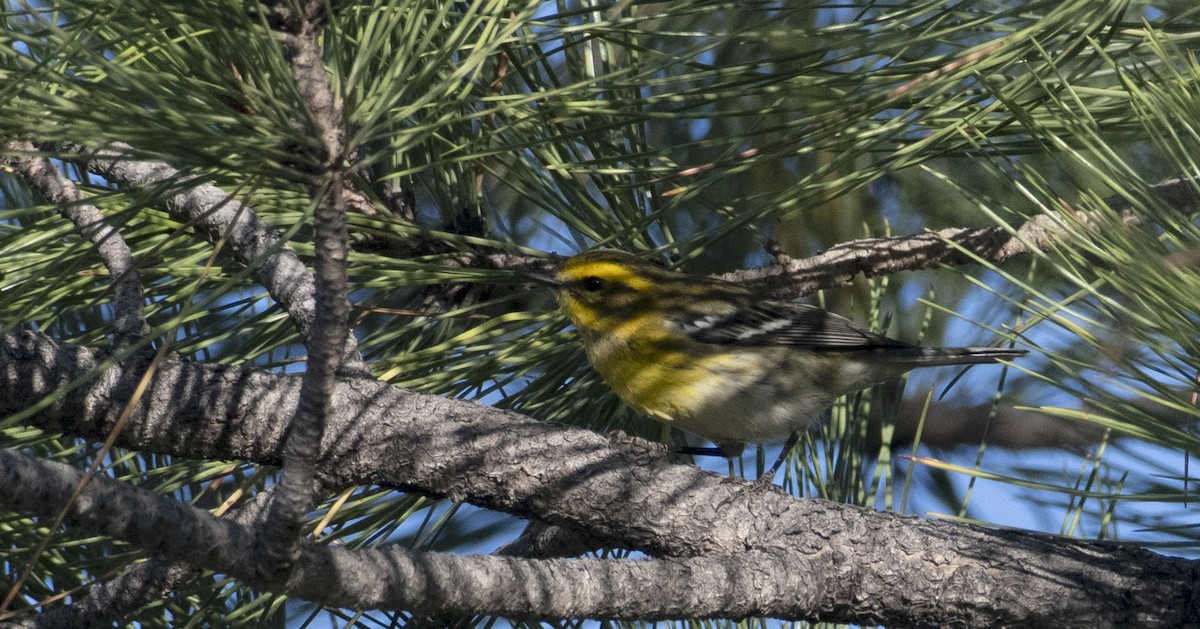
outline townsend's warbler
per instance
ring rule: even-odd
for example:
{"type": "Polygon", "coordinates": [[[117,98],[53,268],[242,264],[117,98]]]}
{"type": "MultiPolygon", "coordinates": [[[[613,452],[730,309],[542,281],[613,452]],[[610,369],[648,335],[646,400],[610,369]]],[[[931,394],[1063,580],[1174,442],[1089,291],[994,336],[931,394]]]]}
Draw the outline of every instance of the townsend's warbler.
{"type": "Polygon", "coordinates": [[[917,367],[995,362],[1025,355],[1023,350],[984,348],[921,348],[865,330],[847,319],[807,304],[772,299],[733,283],[669,270],[627,253],[605,249],[572,256],[541,282],[555,287],[560,305],[578,330],[590,362],[617,395],[637,411],[714,441],[727,457],[739,455],[745,442],[792,436],[779,459],[764,476],[769,479],[794,444],[797,436],[839,398],[917,367]]]}

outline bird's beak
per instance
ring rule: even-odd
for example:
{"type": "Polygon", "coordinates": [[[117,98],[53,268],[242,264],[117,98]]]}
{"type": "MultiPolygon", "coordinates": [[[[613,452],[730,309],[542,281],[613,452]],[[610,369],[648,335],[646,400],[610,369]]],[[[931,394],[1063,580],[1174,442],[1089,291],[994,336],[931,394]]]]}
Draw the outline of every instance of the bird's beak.
{"type": "Polygon", "coordinates": [[[541,271],[519,271],[517,275],[531,282],[553,288],[557,288],[561,286],[561,282],[558,280],[553,272],[541,271]]]}
{"type": "Polygon", "coordinates": [[[561,281],[557,278],[559,267],[562,261],[553,259],[547,259],[534,262],[524,266],[525,267],[515,269],[517,274],[524,279],[534,283],[558,289],[562,285],[561,281]]]}

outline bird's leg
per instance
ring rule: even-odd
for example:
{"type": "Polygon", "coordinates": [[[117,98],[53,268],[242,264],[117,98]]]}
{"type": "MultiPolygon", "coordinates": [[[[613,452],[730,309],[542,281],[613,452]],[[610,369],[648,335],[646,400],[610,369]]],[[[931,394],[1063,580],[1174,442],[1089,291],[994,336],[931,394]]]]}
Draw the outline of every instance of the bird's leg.
{"type": "Polygon", "coordinates": [[[697,456],[712,456],[729,457],[719,446],[675,446],[670,450],[678,454],[697,456]]]}
{"type": "Polygon", "coordinates": [[[672,451],[681,454],[696,456],[718,456],[733,459],[740,457],[743,451],[745,446],[744,442],[732,441],[715,441],[715,446],[689,446],[685,445],[675,446],[672,451]]]}
{"type": "Polygon", "coordinates": [[[799,441],[800,435],[800,431],[795,431],[790,434],[783,447],[778,457],[768,470],[767,470],[757,479],[756,483],[763,485],[771,485],[773,482],[773,477],[799,441]]]}

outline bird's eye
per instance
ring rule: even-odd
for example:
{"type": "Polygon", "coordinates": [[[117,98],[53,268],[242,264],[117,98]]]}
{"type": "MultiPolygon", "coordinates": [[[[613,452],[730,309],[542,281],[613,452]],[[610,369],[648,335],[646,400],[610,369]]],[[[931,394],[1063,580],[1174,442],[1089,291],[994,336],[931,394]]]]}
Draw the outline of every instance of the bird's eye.
{"type": "Polygon", "coordinates": [[[584,290],[590,292],[598,292],[604,287],[604,281],[600,277],[590,276],[582,280],[581,285],[584,290]]]}

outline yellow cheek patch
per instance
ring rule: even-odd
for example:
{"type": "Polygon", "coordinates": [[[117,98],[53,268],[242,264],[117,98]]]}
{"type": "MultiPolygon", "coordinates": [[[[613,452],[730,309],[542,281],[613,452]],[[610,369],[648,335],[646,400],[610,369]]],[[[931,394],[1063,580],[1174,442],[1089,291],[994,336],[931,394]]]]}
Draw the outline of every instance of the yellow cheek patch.
{"type": "Polygon", "coordinates": [[[562,294],[559,299],[562,308],[577,328],[592,329],[597,329],[599,321],[598,313],[593,309],[581,303],[567,294],[562,294]]]}

